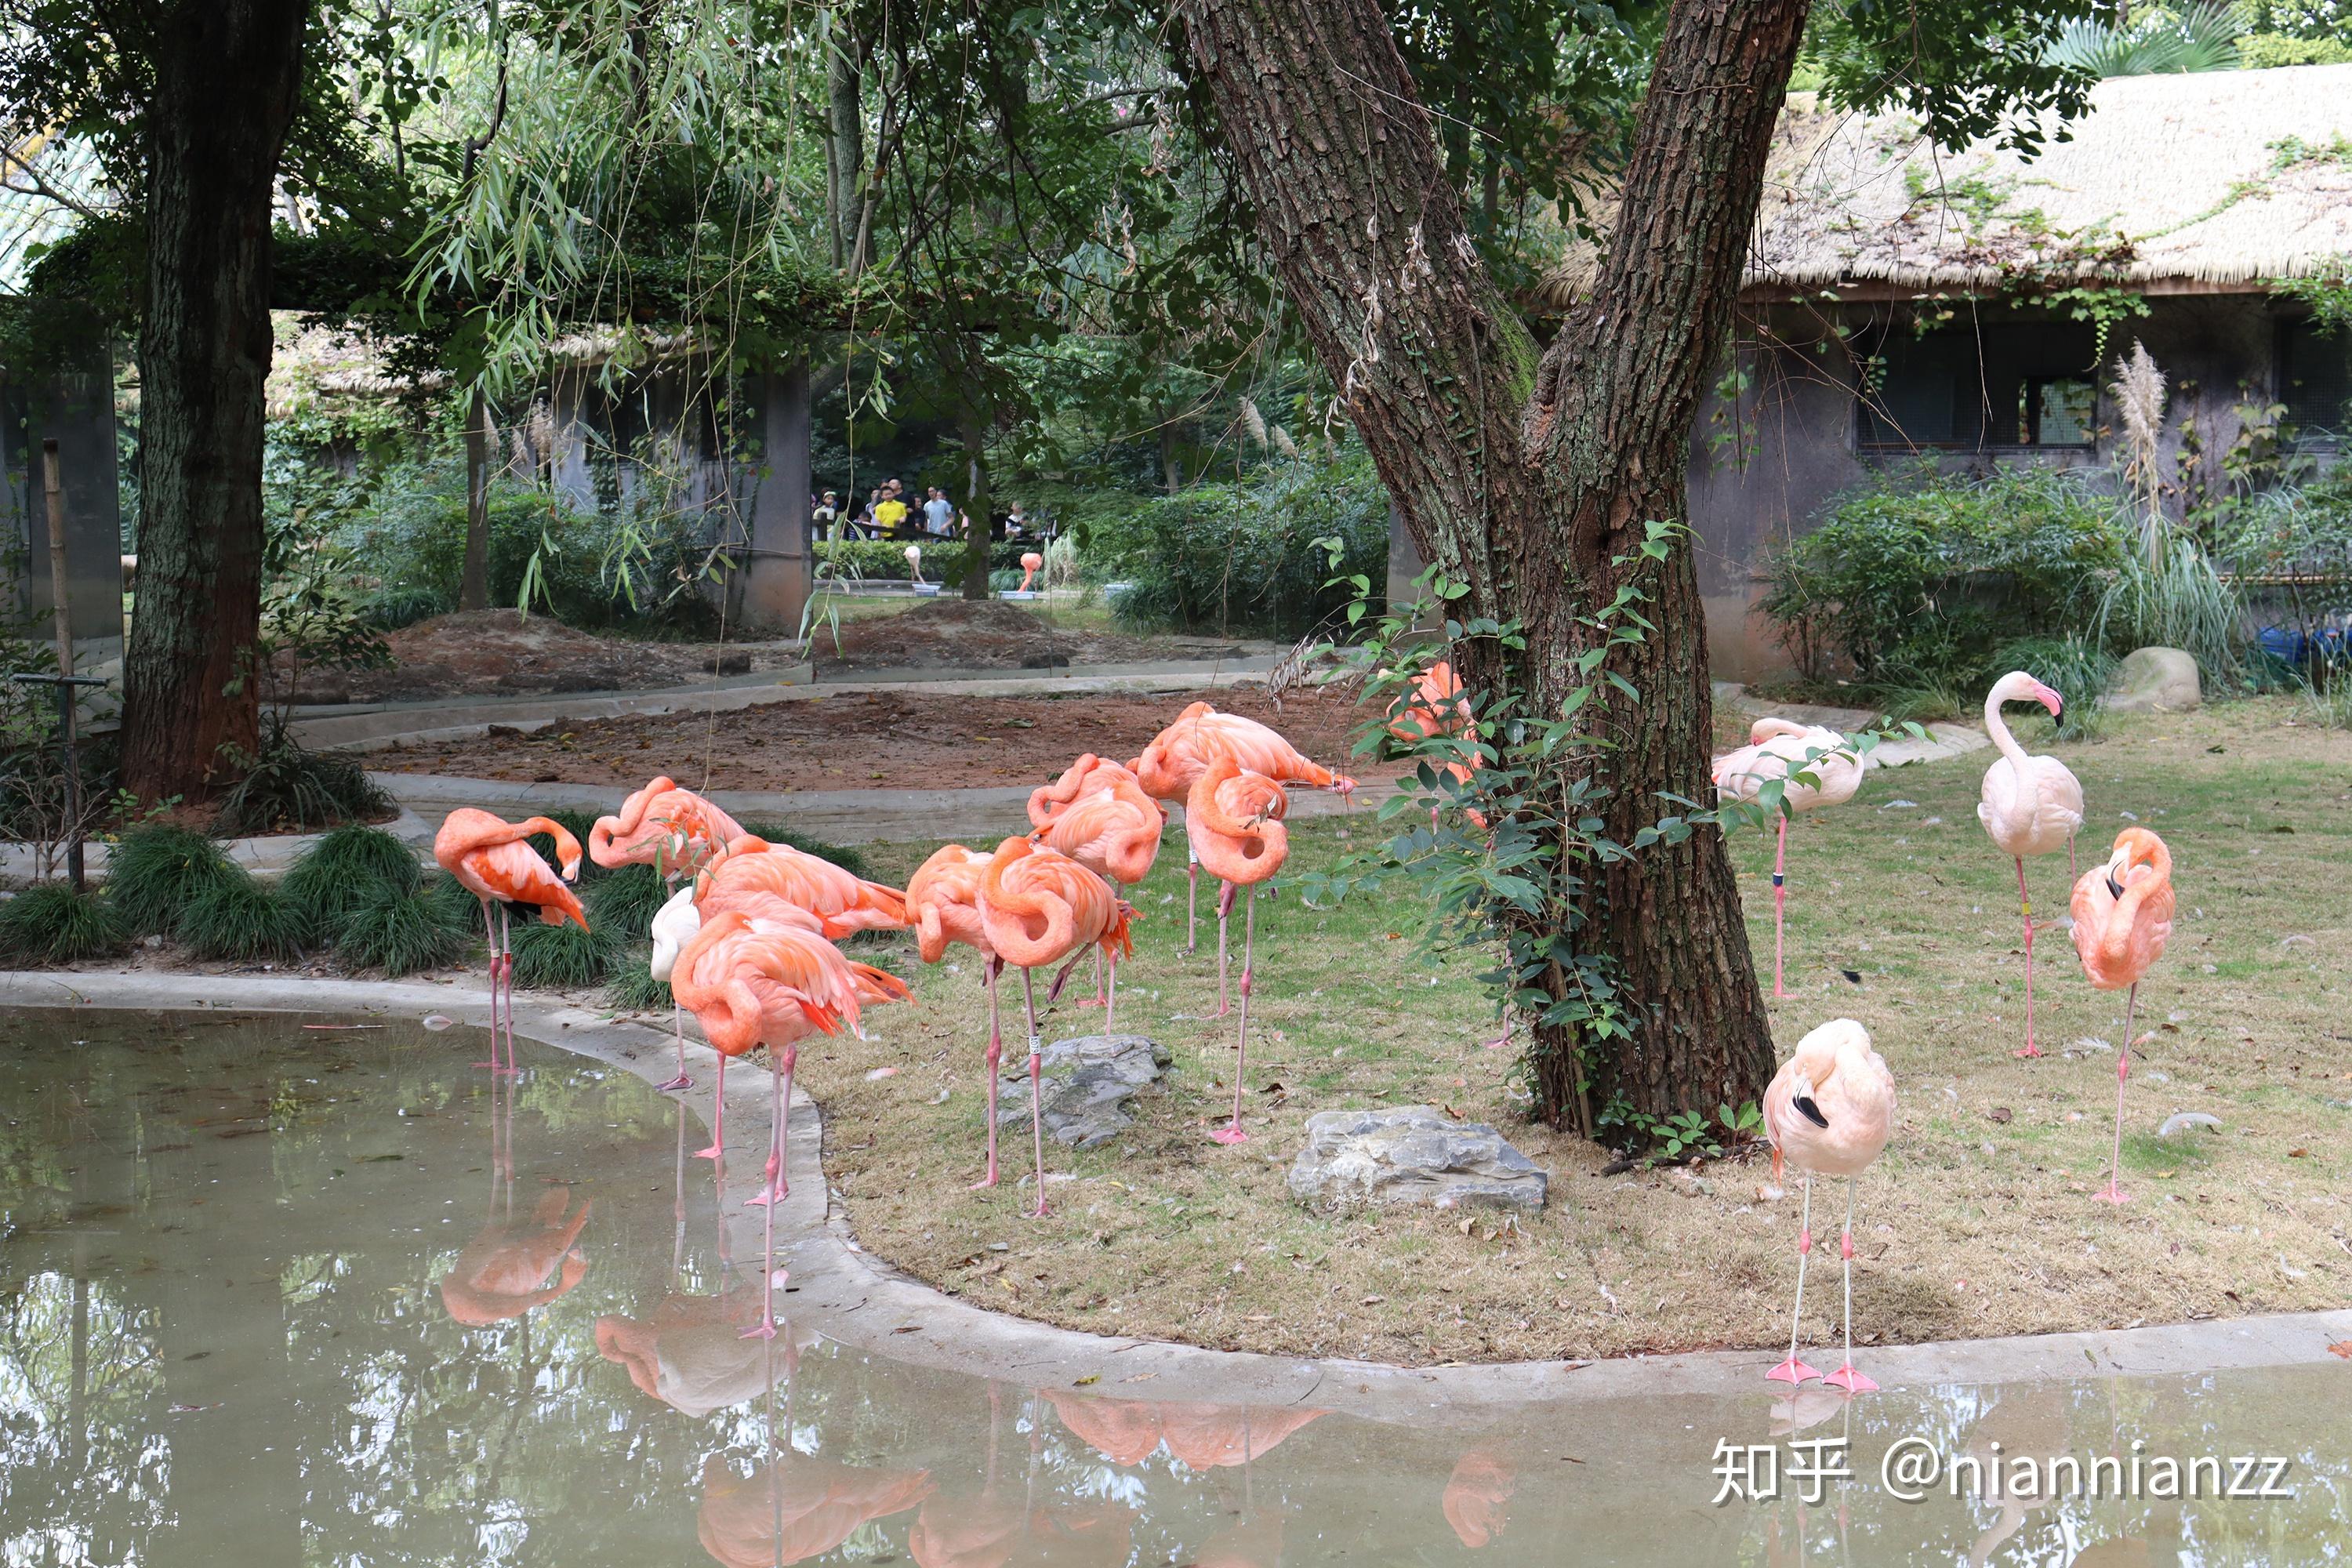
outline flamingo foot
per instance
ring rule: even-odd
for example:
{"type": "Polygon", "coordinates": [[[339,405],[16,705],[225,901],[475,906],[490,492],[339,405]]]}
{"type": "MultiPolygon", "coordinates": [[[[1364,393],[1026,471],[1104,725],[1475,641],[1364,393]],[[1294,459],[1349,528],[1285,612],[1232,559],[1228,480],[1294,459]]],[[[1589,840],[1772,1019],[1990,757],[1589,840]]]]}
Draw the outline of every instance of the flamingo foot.
{"type": "Polygon", "coordinates": [[[1857,1371],[1850,1361],[1838,1370],[1822,1377],[1822,1382],[1826,1385],[1839,1387],[1851,1395],[1864,1392],[1877,1391],[1880,1385],[1857,1371]]]}
{"type": "Polygon", "coordinates": [[[491,1069],[494,1075],[511,1078],[519,1078],[521,1074],[520,1068],[491,1065],[491,1069]]]}
{"type": "Polygon", "coordinates": [[[768,1206],[783,1201],[788,1195],[788,1185],[779,1183],[745,1200],[744,1206],[768,1206]]]}
{"type": "Polygon", "coordinates": [[[1041,1195],[1034,1208],[1025,1212],[1024,1217],[1033,1220],[1042,1220],[1050,1216],[1051,1211],[1041,1195]]]}
{"type": "Polygon", "coordinates": [[[2035,1046],[2030,1045],[2012,1053],[2014,1057],[2022,1059],[2033,1059],[2042,1058],[2045,1054],[2035,1046]]]}
{"type": "Polygon", "coordinates": [[[739,1338],[748,1340],[772,1340],[776,1337],[777,1331],[772,1320],[764,1320],[761,1323],[741,1333],[739,1338]]]}
{"type": "Polygon", "coordinates": [[[721,1145],[715,1143],[695,1152],[692,1157],[717,1161],[720,1159],[722,1152],[721,1145]]]}
{"type": "Polygon", "coordinates": [[[1822,1377],[1819,1372],[1792,1355],[1782,1363],[1769,1371],[1766,1375],[1768,1380],[1784,1382],[1793,1386],[1822,1377]]]}
{"type": "Polygon", "coordinates": [[[672,1079],[656,1086],[658,1092],[670,1093],[680,1092],[691,1088],[694,1081],[690,1076],[682,1073],[672,1079]]]}
{"type": "Polygon", "coordinates": [[[2112,1179],[2106,1187],[2093,1194],[2095,1201],[2119,1206],[2132,1200],[2131,1195],[2122,1190],[2116,1181],[2112,1179]]]}
{"type": "Polygon", "coordinates": [[[1250,1136],[1235,1123],[1219,1129],[1210,1134],[1211,1139],[1222,1144],[1232,1145],[1247,1142],[1250,1136]]]}
{"type": "Polygon", "coordinates": [[[982,1190],[992,1188],[999,1184],[999,1174],[992,1167],[984,1177],[969,1184],[968,1190],[982,1190]]]}

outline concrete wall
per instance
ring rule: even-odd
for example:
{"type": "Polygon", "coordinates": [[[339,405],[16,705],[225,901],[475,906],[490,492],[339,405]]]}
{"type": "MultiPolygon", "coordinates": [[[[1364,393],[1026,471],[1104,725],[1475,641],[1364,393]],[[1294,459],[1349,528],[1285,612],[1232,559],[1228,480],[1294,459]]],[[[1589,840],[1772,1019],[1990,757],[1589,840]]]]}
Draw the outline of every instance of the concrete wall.
{"type": "Polygon", "coordinates": [[[43,485],[42,442],[57,440],[68,537],[68,594],[78,668],[88,671],[121,657],[123,634],[121,510],[110,357],[102,344],[93,346],[79,367],[68,372],[12,375],[0,372],[0,595],[12,616],[28,619],[30,635],[49,640],[52,603],[47,509],[43,485]]]}

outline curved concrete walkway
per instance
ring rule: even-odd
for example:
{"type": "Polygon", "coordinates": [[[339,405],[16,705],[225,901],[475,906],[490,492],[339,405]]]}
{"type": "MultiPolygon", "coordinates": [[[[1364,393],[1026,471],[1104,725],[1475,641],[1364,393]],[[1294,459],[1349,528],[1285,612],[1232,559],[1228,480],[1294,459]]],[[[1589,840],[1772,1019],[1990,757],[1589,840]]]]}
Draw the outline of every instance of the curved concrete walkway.
{"type": "MultiPolygon", "coordinates": [[[[1079,1333],[987,1311],[898,1272],[860,1250],[829,1195],[821,1167],[822,1118],[814,1103],[795,1090],[787,1164],[792,1192],[777,1220],[789,1239],[790,1314],[831,1340],[898,1361],[1035,1386],[1050,1381],[1114,1397],[1253,1404],[1303,1404],[1391,1422],[1478,1426],[1517,1408],[1619,1399],[1759,1396],[1777,1351],[1711,1352],[1589,1363],[1529,1363],[1406,1369],[1354,1361],[1297,1359],[1079,1333]]],[[[2075,1379],[2089,1375],[2194,1375],[2229,1369],[2337,1364],[2326,1346],[2352,1337],[2352,1310],[2108,1331],[1874,1348],[1868,1369],[1888,1389],[2075,1379]]],[[[480,1027],[488,1022],[484,994],[457,985],[204,976],[163,973],[0,973],[0,1005],[268,1011],[415,1016],[436,1012],[480,1027]]],[[[626,1069],[653,1085],[672,1071],[668,1034],[572,1006],[525,997],[518,1007],[518,1035],[626,1069]]],[[[769,1136],[767,1075],[747,1062],[730,1075],[729,1111],[743,1151],[756,1150],[769,1136]]],[[[688,1104],[709,1125],[716,1057],[695,1045],[688,1104]]],[[[757,1211],[739,1210],[729,1218],[739,1256],[752,1256],[760,1243],[757,1211]]],[[[1006,1187],[1008,1216],[1021,1200],[1016,1187],[1006,1187]]]]}

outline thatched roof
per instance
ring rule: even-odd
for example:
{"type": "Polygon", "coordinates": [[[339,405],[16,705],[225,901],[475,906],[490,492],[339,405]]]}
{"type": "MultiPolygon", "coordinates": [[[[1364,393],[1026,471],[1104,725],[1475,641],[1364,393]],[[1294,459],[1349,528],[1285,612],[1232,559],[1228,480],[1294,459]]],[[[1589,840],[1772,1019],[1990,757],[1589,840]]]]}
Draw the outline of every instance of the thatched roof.
{"type": "MultiPolygon", "coordinates": [[[[2095,89],[2092,110],[2030,162],[1987,142],[1955,153],[1938,152],[1906,115],[1846,116],[1822,110],[1809,94],[1792,95],[1778,131],[1745,283],[1751,297],[1832,289],[1853,294],[1999,291],[2023,276],[2100,278],[2157,292],[2258,292],[2264,279],[2310,275],[2330,258],[2352,253],[2352,65],[2116,78],[2095,89]]],[[[1548,301],[1559,306],[1590,280],[1591,254],[1567,256],[1544,283],[1548,301]]]]}

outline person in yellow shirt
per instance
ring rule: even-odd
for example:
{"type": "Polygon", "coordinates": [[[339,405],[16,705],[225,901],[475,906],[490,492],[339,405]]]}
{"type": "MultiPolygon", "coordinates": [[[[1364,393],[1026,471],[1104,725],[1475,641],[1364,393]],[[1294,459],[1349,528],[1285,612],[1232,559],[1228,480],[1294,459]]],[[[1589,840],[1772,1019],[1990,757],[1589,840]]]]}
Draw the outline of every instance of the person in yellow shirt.
{"type": "Polygon", "coordinates": [[[881,498],[874,507],[875,521],[884,537],[895,537],[908,515],[909,509],[894,486],[886,486],[881,498]]]}

